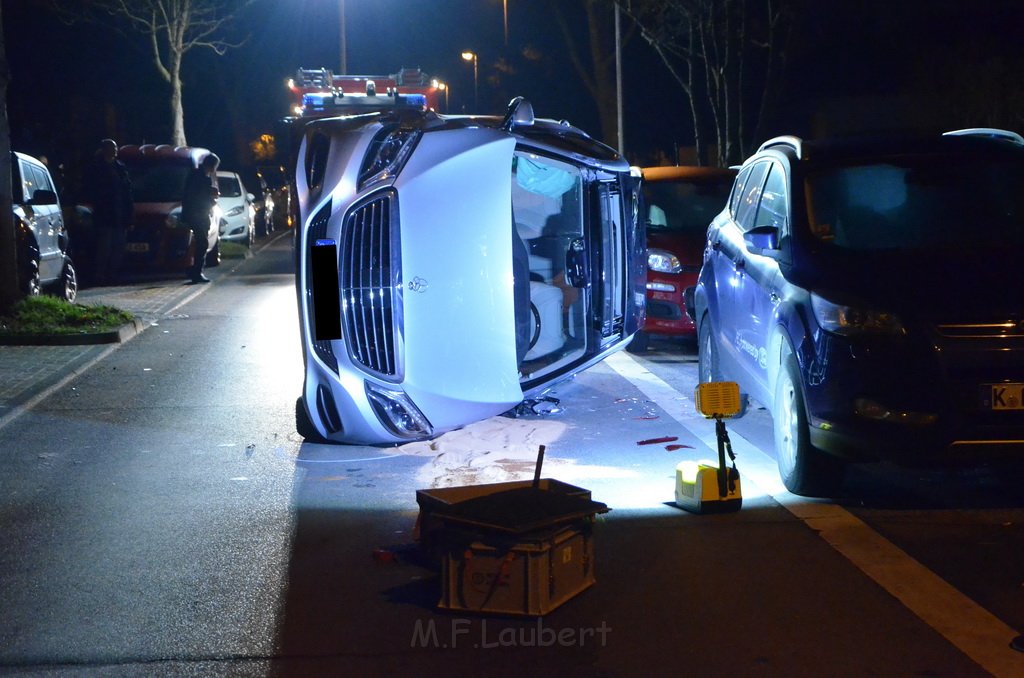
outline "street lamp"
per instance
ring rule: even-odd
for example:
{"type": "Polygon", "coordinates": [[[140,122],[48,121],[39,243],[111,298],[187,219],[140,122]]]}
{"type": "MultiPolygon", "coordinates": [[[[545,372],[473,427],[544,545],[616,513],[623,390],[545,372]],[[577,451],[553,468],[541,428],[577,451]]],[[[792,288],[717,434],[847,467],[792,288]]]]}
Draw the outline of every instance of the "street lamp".
{"type": "Polygon", "coordinates": [[[472,61],[473,65],[474,91],[474,111],[478,113],[479,111],[478,94],[478,56],[476,53],[467,50],[462,52],[461,57],[467,61],[472,61]]]}
{"type": "Polygon", "coordinates": [[[341,74],[347,74],[347,36],[345,10],[345,0],[339,0],[339,27],[340,59],[341,74]]]}

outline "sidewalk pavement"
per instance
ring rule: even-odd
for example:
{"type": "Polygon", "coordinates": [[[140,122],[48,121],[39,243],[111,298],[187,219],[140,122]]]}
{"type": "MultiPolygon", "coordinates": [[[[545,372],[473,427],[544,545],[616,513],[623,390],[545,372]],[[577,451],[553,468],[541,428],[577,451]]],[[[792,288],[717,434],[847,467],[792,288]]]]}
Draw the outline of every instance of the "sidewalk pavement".
{"type": "MultiPolygon", "coordinates": [[[[207,271],[215,281],[208,285],[187,285],[182,277],[172,275],[141,280],[128,285],[95,287],[80,290],[77,303],[110,306],[133,313],[138,321],[111,336],[97,337],[96,342],[78,345],[0,345],[0,428],[57,389],[66,384],[127,341],[208,289],[219,279],[230,274],[242,263],[243,259],[224,260],[215,273],[207,271]]],[[[255,253],[277,238],[272,237],[256,244],[255,253]]]]}

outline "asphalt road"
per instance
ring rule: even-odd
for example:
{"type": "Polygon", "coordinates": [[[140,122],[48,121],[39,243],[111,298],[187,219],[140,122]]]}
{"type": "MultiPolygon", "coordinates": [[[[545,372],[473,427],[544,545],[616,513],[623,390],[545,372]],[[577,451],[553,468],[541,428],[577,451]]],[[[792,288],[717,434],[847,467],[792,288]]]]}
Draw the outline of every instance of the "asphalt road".
{"type": "Polygon", "coordinates": [[[692,413],[696,368],[691,347],[664,341],[643,357],[620,354],[556,389],[559,412],[514,419],[500,417],[426,443],[390,448],[308,445],[294,431],[294,404],[302,379],[289,241],[280,240],[0,429],[0,672],[17,675],[520,675],[533,669],[550,675],[957,676],[1024,676],[1024,655],[1008,647],[1024,626],[1024,502],[1020,479],[984,469],[928,472],[873,466],[853,471],[844,498],[834,501],[805,500],[784,492],[774,473],[770,414],[760,409],[728,425],[743,480],[744,508],[727,515],[694,515],[673,507],[675,463],[713,457],[714,427],[692,413]],[[594,524],[596,584],[543,617],[532,619],[439,611],[441,585],[436,567],[415,548],[416,489],[530,478],[538,445],[546,445],[544,476],[586,488],[612,509],[594,524]],[[638,445],[638,441],[675,437],[670,443],[638,445]]]}

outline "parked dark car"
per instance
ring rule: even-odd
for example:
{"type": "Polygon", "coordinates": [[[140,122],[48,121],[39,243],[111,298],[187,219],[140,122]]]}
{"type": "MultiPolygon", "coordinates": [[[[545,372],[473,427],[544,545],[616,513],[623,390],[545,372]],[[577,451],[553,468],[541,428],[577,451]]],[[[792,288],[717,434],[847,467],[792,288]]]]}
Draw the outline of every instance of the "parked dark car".
{"type": "Polygon", "coordinates": [[[15,230],[19,288],[24,295],[36,295],[48,290],[73,303],[77,297],[78,283],[75,267],[68,252],[69,240],[60,203],[53,180],[46,166],[36,158],[17,152],[12,152],[12,199],[15,230]]]}
{"type": "Polygon", "coordinates": [[[824,141],[779,137],[766,142],[740,169],[729,203],[709,229],[694,305],[699,324],[700,380],[731,380],[772,410],[779,470],[786,487],[798,494],[831,494],[839,488],[846,462],[877,459],[930,464],[943,460],[1024,460],[1024,275],[1024,139],[1001,130],[963,130],[943,135],[824,141]]]}
{"type": "Polygon", "coordinates": [[[356,443],[397,443],[430,437],[506,411],[623,348],[642,323],[645,250],[643,223],[639,221],[638,176],[617,152],[567,123],[535,118],[529,102],[517,97],[504,116],[447,116],[412,107],[355,116],[329,118],[305,123],[295,176],[300,218],[297,283],[305,374],[303,393],[297,404],[297,430],[307,438],[356,443]]]}
{"type": "Polygon", "coordinates": [[[295,218],[292,180],[284,167],[277,165],[268,165],[258,167],[257,174],[265,183],[269,192],[268,199],[273,205],[272,211],[267,211],[272,217],[267,226],[267,232],[283,229],[292,228],[295,224],[295,218]]]}
{"type": "Polygon", "coordinates": [[[641,352],[647,349],[649,335],[668,337],[696,338],[697,331],[683,298],[685,288],[695,286],[702,261],[707,228],[727,202],[736,173],[734,169],[692,166],[658,166],[642,168],[648,253],[647,257],[646,316],[642,331],[637,333],[629,347],[630,351],[641,352]]]}
{"type": "MultiPolygon", "coordinates": [[[[193,261],[195,245],[191,230],[180,218],[182,196],[187,175],[211,152],[206,148],[147,144],[142,146],[128,145],[120,147],[117,157],[127,166],[132,183],[134,204],[133,224],[128,233],[125,257],[125,267],[167,270],[186,270],[193,261]]],[[[220,264],[219,218],[211,214],[206,265],[215,266],[220,264]]]]}

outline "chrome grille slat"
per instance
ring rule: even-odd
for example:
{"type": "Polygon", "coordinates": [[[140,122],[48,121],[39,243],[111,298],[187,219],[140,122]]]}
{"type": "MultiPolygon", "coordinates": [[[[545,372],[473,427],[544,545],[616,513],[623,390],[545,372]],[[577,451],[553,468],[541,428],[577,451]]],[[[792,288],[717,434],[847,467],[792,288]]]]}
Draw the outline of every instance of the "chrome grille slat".
{"type": "Polygon", "coordinates": [[[350,352],[354,360],[370,371],[384,377],[398,377],[396,318],[400,311],[400,296],[395,286],[400,280],[399,271],[393,270],[397,257],[394,248],[393,232],[397,225],[393,218],[394,195],[387,191],[359,205],[348,214],[345,221],[343,261],[348,263],[342,276],[343,296],[347,301],[343,311],[350,352]]]}

